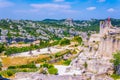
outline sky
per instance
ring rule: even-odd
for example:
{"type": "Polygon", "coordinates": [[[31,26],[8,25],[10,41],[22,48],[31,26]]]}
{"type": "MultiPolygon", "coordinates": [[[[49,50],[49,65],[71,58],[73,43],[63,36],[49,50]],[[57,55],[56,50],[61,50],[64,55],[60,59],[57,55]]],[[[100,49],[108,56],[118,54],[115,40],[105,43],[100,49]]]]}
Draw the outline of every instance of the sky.
{"type": "Polygon", "coordinates": [[[115,18],[120,18],[120,0],[0,0],[0,18],[20,19],[36,20],[51,19],[59,19],[72,18],[76,20],[84,20],[94,18],[99,19],[103,19],[108,17],[115,18]]]}

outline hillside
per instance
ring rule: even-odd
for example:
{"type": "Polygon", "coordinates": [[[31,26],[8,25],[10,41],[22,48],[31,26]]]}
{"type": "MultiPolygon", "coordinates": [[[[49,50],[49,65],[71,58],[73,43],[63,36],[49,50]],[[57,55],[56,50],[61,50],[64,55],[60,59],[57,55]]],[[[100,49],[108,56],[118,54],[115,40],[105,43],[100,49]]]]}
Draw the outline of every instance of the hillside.
{"type": "MultiPolygon", "coordinates": [[[[84,32],[86,35],[92,32],[93,31],[98,32],[99,30],[99,21],[102,21],[99,19],[83,20],[77,20],[67,19],[69,20],[65,19],[59,20],[51,19],[47,19],[40,21],[24,20],[17,20],[5,19],[1,19],[0,22],[0,42],[9,42],[7,43],[18,42],[22,41],[25,42],[30,42],[36,40],[41,40],[39,39],[46,40],[56,40],[66,37],[70,37],[78,35],[82,35],[84,32]]],[[[120,26],[120,19],[111,19],[113,25],[120,26]]]]}

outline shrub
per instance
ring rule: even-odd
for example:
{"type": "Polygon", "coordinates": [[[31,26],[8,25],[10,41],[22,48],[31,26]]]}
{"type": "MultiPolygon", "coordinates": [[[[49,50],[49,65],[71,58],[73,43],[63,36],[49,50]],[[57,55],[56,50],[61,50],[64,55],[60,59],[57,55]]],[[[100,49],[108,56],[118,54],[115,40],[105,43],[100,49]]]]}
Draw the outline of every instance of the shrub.
{"type": "Polygon", "coordinates": [[[62,63],[65,65],[70,65],[71,61],[72,60],[66,60],[62,63]]]}
{"type": "Polygon", "coordinates": [[[73,39],[73,41],[78,42],[80,44],[81,44],[83,40],[82,39],[80,36],[75,36],[73,39]]]}
{"type": "Polygon", "coordinates": [[[55,65],[49,64],[48,68],[53,68],[54,66],[55,65]]]}
{"type": "Polygon", "coordinates": [[[61,55],[61,53],[59,52],[55,54],[55,58],[62,56],[61,55]]]}
{"type": "Polygon", "coordinates": [[[23,68],[37,68],[35,64],[31,63],[29,64],[16,66],[9,66],[8,69],[12,69],[23,68]]]}
{"type": "Polygon", "coordinates": [[[57,74],[58,72],[58,71],[54,66],[54,65],[46,63],[42,64],[40,69],[40,73],[47,74],[46,70],[43,69],[46,68],[47,69],[49,74],[57,74]]]}
{"type": "Polygon", "coordinates": [[[8,76],[11,76],[16,73],[10,70],[9,70],[7,71],[6,72],[8,76]]]}
{"type": "Polygon", "coordinates": [[[48,65],[50,64],[45,63],[41,65],[40,66],[40,67],[47,68],[48,68],[48,65]]]}
{"type": "Polygon", "coordinates": [[[9,66],[8,69],[16,69],[18,67],[14,66],[9,66]]]}
{"type": "Polygon", "coordinates": [[[84,65],[85,68],[89,67],[88,66],[87,62],[85,62],[84,65]]]}
{"type": "Polygon", "coordinates": [[[40,48],[44,48],[49,46],[50,45],[48,41],[42,41],[41,39],[39,46],[40,48]]]}
{"type": "Polygon", "coordinates": [[[32,63],[30,64],[29,64],[18,66],[18,68],[36,68],[36,65],[32,63]]]}
{"type": "Polygon", "coordinates": [[[57,40],[51,43],[50,42],[50,46],[54,46],[59,44],[59,40],[57,40]]]}
{"type": "Polygon", "coordinates": [[[70,45],[68,44],[70,44],[70,40],[65,38],[61,40],[59,44],[60,44],[60,46],[70,45]]]}
{"type": "Polygon", "coordinates": [[[51,67],[53,68],[49,68],[48,70],[49,74],[55,74],[55,76],[58,72],[57,68],[51,67]]]}
{"type": "Polygon", "coordinates": [[[77,54],[77,51],[75,49],[70,53],[74,54],[77,54]]]}
{"type": "Polygon", "coordinates": [[[9,77],[14,75],[15,73],[20,72],[35,72],[39,70],[37,69],[7,69],[9,70],[1,71],[0,74],[1,75],[5,77],[9,77]]]}
{"type": "Polygon", "coordinates": [[[119,65],[120,63],[120,52],[117,52],[117,53],[113,55],[113,58],[115,59],[112,60],[115,66],[119,65]]]}
{"type": "Polygon", "coordinates": [[[0,70],[2,70],[2,62],[0,62],[0,70]]]}
{"type": "Polygon", "coordinates": [[[120,79],[120,75],[114,74],[112,74],[111,77],[115,79],[113,80],[117,80],[120,79]]]}
{"type": "Polygon", "coordinates": [[[5,48],[4,44],[0,44],[0,53],[4,51],[5,49],[5,48]]]}
{"type": "Polygon", "coordinates": [[[23,69],[23,72],[27,72],[27,69],[23,69]]]}
{"type": "Polygon", "coordinates": [[[55,67],[51,64],[45,63],[41,65],[41,67],[46,68],[50,68],[55,67]]]}

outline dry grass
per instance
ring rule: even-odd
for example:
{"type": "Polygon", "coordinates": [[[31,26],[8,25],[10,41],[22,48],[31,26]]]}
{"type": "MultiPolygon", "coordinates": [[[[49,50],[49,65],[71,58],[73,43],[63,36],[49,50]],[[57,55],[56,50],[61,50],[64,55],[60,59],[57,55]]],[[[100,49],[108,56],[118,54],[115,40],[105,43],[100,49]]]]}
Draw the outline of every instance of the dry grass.
{"type": "MultiPolygon", "coordinates": [[[[2,57],[2,61],[3,67],[7,67],[11,66],[22,65],[27,64],[31,62],[40,63],[42,63],[41,59],[42,60],[50,60],[51,59],[50,56],[55,56],[55,54],[47,55],[49,54],[44,54],[42,55],[35,56],[27,57],[9,57],[11,56],[7,57],[2,57]]],[[[63,60],[61,60],[53,64],[60,64],[58,65],[63,64],[63,60]]],[[[74,59],[72,58],[76,57],[77,54],[73,54],[73,55],[68,58],[70,59],[74,59]]],[[[62,54],[67,53],[65,52],[69,50],[65,50],[60,52],[62,54]]]]}
{"type": "Polygon", "coordinates": [[[27,47],[31,45],[29,44],[13,44],[9,45],[9,47],[27,47]]]}
{"type": "MultiPolygon", "coordinates": [[[[19,47],[17,48],[22,47],[28,47],[32,44],[28,43],[28,44],[21,43],[17,43],[9,45],[9,47],[19,47]]],[[[32,45],[38,44],[41,42],[38,40],[31,43],[34,44],[32,45]]]]}
{"type": "Polygon", "coordinates": [[[55,63],[53,64],[56,65],[63,65],[64,60],[61,60],[55,63]]]}
{"type": "Polygon", "coordinates": [[[33,61],[37,61],[35,60],[40,59],[47,58],[49,56],[47,55],[38,55],[40,56],[28,57],[6,57],[2,58],[2,63],[4,67],[12,66],[21,65],[29,63],[33,61]]]}

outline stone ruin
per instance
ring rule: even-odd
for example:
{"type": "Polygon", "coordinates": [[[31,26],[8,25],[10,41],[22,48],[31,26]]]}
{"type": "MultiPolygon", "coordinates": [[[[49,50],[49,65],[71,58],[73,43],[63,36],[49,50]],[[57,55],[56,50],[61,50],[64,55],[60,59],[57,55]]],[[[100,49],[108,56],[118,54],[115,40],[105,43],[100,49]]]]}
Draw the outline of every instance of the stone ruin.
{"type": "MultiPolygon", "coordinates": [[[[81,71],[84,73],[81,75],[91,76],[91,79],[91,80],[97,80],[99,74],[99,79],[101,74],[101,80],[103,80],[102,77],[103,73],[104,74],[108,77],[110,77],[106,75],[114,73],[113,72],[113,65],[110,61],[112,58],[113,53],[120,50],[120,28],[114,27],[112,25],[110,19],[103,21],[100,22],[100,32],[97,34],[93,34],[90,38],[88,42],[87,42],[88,44],[84,46],[83,51],[84,52],[80,52],[78,57],[72,61],[71,65],[71,69],[76,69],[81,71]],[[85,67],[85,62],[87,65],[87,67],[85,67]],[[92,79],[93,78],[94,76],[94,79],[92,79]]],[[[105,79],[108,80],[110,79],[105,79]]]]}
{"type": "Polygon", "coordinates": [[[114,27],[112,25],[110,19],[106,20],[108,21],[101,21],[100,24],[100,33],[101,37],[100,38],[100,42],[99,47],[100,45],[99,50],[99,54],[101,54],[101,56],[104,56],[112,58],[112,54],[115,52],[120,50],[120,28],[114,27]]]}

